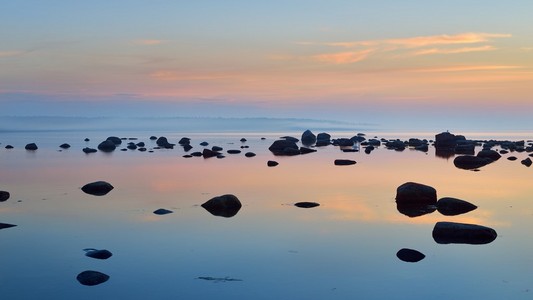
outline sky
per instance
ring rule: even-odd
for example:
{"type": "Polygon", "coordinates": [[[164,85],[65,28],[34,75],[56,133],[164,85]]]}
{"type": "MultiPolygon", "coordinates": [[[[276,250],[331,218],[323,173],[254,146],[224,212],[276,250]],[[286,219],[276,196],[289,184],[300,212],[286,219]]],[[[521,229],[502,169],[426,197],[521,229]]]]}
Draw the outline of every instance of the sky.
{"type": "Polygon", "coordinates": [[[454,126],[472,129],[512,129],[527,130],[533,126],[529,112],[533,111],[533,1],[460,1],[324,0],[246,1],[242,0],[164,1],[119,0],[111,1],[22,0],[1,2],[0,19],[0,116],[56,115],[61,116],[172,116],[195,117],[270,117],[309,118],[377,123],[416,128],[454,126]]]}

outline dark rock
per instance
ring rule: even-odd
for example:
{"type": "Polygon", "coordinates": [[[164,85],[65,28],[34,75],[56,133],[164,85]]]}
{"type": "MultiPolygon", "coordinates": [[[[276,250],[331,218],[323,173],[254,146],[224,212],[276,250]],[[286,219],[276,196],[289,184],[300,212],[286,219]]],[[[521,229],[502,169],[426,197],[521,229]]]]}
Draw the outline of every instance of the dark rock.
{"type": "Polygon", "coordinates": [[[140,147],[136,150],[143,152],[144,152],[148,150],[144,147],[140,147]]]}
{"type": "Polygon", "coordinates": [[[157,140],[157,137],[155,136],[150,136],[150,138],[148,139],[153,140],[157,140]]]}
{"type": "Polygon", "coordinates": [[[315,144],[316,147],[322,147],[327,146],[331,144],[331,141],[329,140],[317,140],[315,144]]]}
{"type": "Polygon", "coordinates": [[[489,158],[467,155],[463,155],[465,156],[459,156],[455,158],[453,163],[457,168],[464,169],[468,170],[475,169],[482,167],[493,162],[493,160],[489,158]]]}
{"type": "Polygon", "coordinates": [[[98,152],[97,151],[97,149],[89,148],[90,147],[86,147],[82,149],[83,152],[87,154],[92,153],[98,152]]]}
{"type": "Polygon", "coordinates": [[[97,148],[102,151],[105,152],[111,152],[115,150],[116,148],[116,144],[109,140],[105,140],[99,144],[97,148]]]}
{"type": "Polygon", "coordinates": [[[209,149],[203,149],[202,156],[205,158],[215,157],[221,153],[214,151],[213,151],[209,149]]]}
{"type": "Polygon", "coordinates": [[[446,148],[455,149],[457,142],[461,138],[455,135],[448,132],[443,132],[441,133],[436,135],[435,138],[435,147],[438,148],[446,148]]]}
{"type": "Polygon", "coordinates": [[[267,166],[269,167],[273,167],[278,165],[279,163],[275,161],[270,160],[268,161],[267,162],[267,166]]]}
{"type": "Polygon", "coordinates": [[[59,147],[63,149],[67,149],[71,147],[72,146],[67,143],[64,143],[59,146],[59,147]]]}
{"type": "Polygon", "coordinates": [[[123,148],[121,149],[119,150],[121,151],[127,151],[129,149],[123,148]]]}
{"type": "Polygon", "coordinates": [[[404,248],[400,250],[399,250],[396,255],[399,259],[405,262],[408,262],[413,263],[418,262],[424,259],[425,255],[420,252],[416,250],[404,248]]]}
{"type": "Polygon", "coordinates": [[[305,154],[317,152],[317,150],[308,148],[306,147],[300,147],[300,149],[299,149],[301,154],[305,154]]]}
{"type": "Polygon", "coordinates": [[[256,155],[256,154],[252,152],[248,152],[244,154],[246,155],[245,156],[250,158],[251,157],[257,156],[256,155]]]}
{"type": "Polygon", "coordinates": [[[81,188],[83,192],[93,195],[97,196],[101,196],[105,195],[115,188],[110,183],[103,181],[97,181],[85,185],[81,188]]]}
{"type": "Polygon", "coordinates": [[[454,150],[455,154],[461,154],[470,155],[474,155],[475,151],[475,145],[473,144],[457,144],[454,150]]]}
{"type": "Polygon", "coordinates": [[[181,157],[186,158],[191,158],[194,156],[190,155],[184,155],[181,157]]]}
{"type": "Polygon", "coordinates": [[[422,184],[412,182],[408,182],[403,184],[397,188],[396,201],[398,203],[404,204],[421,205],[427,204],[428,205],[432,205],[436,204],[437,200],[436,190],[433,187],[422,184]]]}
{"type": "Polygon", "coordinates": [[[220,154],[216,156],[218,159],[222,159],[226,157],[222,154],[220,154]]]}
{"type": "Polygon", "coordinates": [[[31,144],[27,144],[25,147],[26,150],[30,150],[33,151],[38,149],[37,145],[34,143],[29,143],[31,144]]]}
{"type": "Polygon", "coordinates": [[[209,144],[210,143],[203,141],[205,142],[201,142],[200,145],[203,146],[208,146],[209,144]]]}
{"type": "Polygon", "coordinates": [[[367,154],[370,154],[375,148],[376,147],[370,145],[366,147],[364,152],[367,154]]]}
{"type": "Polygon", "coordinates": [[[145,143],[143,142],[139,142],[135,144],[137,147],[145,147],[145,143]]]}
{"type": "Polygon", "coordinates": [[[189,144],[185,144],[182,146],[184,151],[186,152],[190,151],[193,147],[189,144]]]}
{"type": "Polygon", "coordinates": [[[298,202],[294,204],[294,205],[301,208],[311,208],[319,206],[321,204],[314,202],[298,202]]]}
{"type": "Polygon", "coordinates": [[[377,139],[369,139],[368,142],[368,144],[374,146],[374,147],[378,147],[381,146],[381,141],[377,139]]]}
{"type": "Polygon", "coordinates": [[[352,139],[344,138],[338,138],[340,139],[335,139],[332,141],[333,145],[343,147],[350,147],[354,145],[355,143],[352,139]]]}
{"type": "Polygon", "coordinates": [[[510,156],[506,158],[509,159],[507,160],[514,161],[518,159],[518,158],[514,156],[510,156]]]}
{"type": "Polygon", "coordinates": [[[116,145],[120,145],[122,143],[122,139],[115,136],[111,136],[106,139],[106,140],[110,141],[116,145]]]}
{"type": "Polygon", "coordinates": [[[417,146],[416,145],[415,150],[424,152],[428,152],[429,151],[429,147],[428,144],[423,144],[419,146],[417,146]]]}
{"type": "Polygon", "coordinates": [[[7,145],[6,144],[5,149],[12,149],[15,148],[11,145],[7,145]]]}
{"type": "Polygon", "coordinates": [[[356,161],[352,160],[344,159],[336,159],[334,162],[334,164],[339,166],[352,165],[356,164],[356,161]]]}
{"type": "Polygon", "coordinates": [[[478,225],[448,222],[437,222],[434,228],[432,234],[435,241],[440,244],[448,244],[452,243],[457,244],[486,244],[490,243],[496,239],[497,235],[496,231],[494,229],[487,227],[478,225]]]}
{"type": "Polygon", "coordinates": [[[244,145],[239,148],[244,149],[246,149],[250,147],[246,145],[245,145],[244,145]]]}
{"type": "Polygon", "coordinates": [[[203,155],[202,152],[193,152],[189,155],[196,157],[201,157],[203,155]]]}
{"type": "Polygon", "coordinates": [[[109,276],[101,272],[88,270],[88,271],[81,272],[81,273],[77,275],[76,279],[80,282],[80,284],[88,286],[93,286],[98,285],[105,282],[109,280],[109,276]]]}
{"type": "Polygon", "coordinates": [[[174,149],[172,148],[176,145],[175,144],[169,143],[166,137],[162,136],[156,140],[156,144],[160,147],[167,149],[174,149]]]}
{"type": "Polygon", "coordinates": [[[192,139],[185,137],[183,137],[177,142],[181,145],[189,145],[191,140],[192,139]]]}
{"type": "Polygon", "coordinates": [[[532,161],[529,157],[521,161],[521,164],[525,165],[526,167],[530,167],[532,165],[532,161]]]}
{"type": "Polygon", "coordinates": [[[85,138],[84,140],[85,142],[89,142],[91,140],[89,138],[85,138]]]}
{"type": "Polygon", "coordinates": [[[300,140],[294,137],[288,136],[282,136],[284,137],[280,137],[280,139],[291,141],[295,143],[298,143],[299,141],[300,140]]]}
{"type": "Polygon", "coordinates": [[[277,140],[273,142],[273,143],[269,148],[270,151],[275,155],[296,155],[300,154],[299,148],[295,142],[287,140],[277,140]]]}
{"type": "Polygon", "coordinates": [[[226,217],[227,218],[235,216],[241,208],[242,204],[236,196],[230,194],[226,194],[221,196],[215,197],[202,204],[201,206],[213,215],[216,216],[226,217]]]}
{"type": "Polygon", "coordinates": [[[227,150],[227,153],[230,154],[240,154],[241,152],[241,150],[233,149],[227,150]]]}
{"type": "Polygon", "coordinates": [[[242,139],[241,137],[240,142],[244,142],[243,143],[247,141],[247,139],[243,138],[242,139]]]}
{"type": "Polygon", "coordinates": [[[10,197],[10,193],[6,191],[0,191],[0,202],[2,202],[7,201],[10,197]]]}
{"type": "Polygon", "coordinates": [[[138,149],[137,148],[137,145],[133,143],[127,145],[127,149],[134,150],[138,149]]]}
{"type": "Polygon", "coordinates": [[[317,141],[317,137],[309,130],[305,130],[307,131],[304,131],[301,138],[302,144],[307,145],[312,145],[317,141]]]}
{"type": "Polygon", "coordinates": [[[319,133],[316,138],[317,142],[320,141],[327,142],[329,145],[329,143],[331,139],[331,135],[327,133],[319,133]]]}
{"type": "Polygon", "coordinates": [[[14,227],[18,225],[9,224],[5,223],[0,223],[0,229],[4,229],[14,227]]]}
{"type": "Polygon", "coordinates": [[[358,135],[355,135],[357,136],[353,136],[353,137],[349,139],[351,140],[355,143],[360,143],[366,140],[366,138],[362,136],[358,135]]]}
{"type": "Polygon", "coordinates": [[[342,148],[341,151],[344,152],[350,153],[355,152],[359,152],[359,150],[354,148],[342,148]]]}
{"type": "Polygon", "coordinates": [[[398,212],[411,218],[417,217],[428,214],[432,213],[436,210],[436,206],[431,204],[414,204],[397,202],[397,208],[398,212]]]}
{"type": "Polygon", "coordinates": [[[266,138],[265,137],[261,137],[261,140],[266,140],[266,138]]]}
{"type": "Polygon", "coordinates": [[[449,216],[453,216],[466,213],[476,209],[477,206],[466,201],[454,198],[449,197],[445,197],[438,200],[436,205],[439,212],[444,215],[449,216]]]}
{"type": "Polygon", "coordinates": [[[388,149],[396,150],[397,151],[401,151],[405,150],[406,147],[404,142],[400,140],[396,139],[398,140],[392,140],[388,141],[385,143],[385,147],[388,149]]]}
{"type": "Polygon", "coordinates": [[[105,249],[100,250],[91,248],[89,249],[84,249],[84,251],[86,251],[85,255],[92,258],[104,260],[110,258],[112,255],[113,254],[109,251],[105,249]]]}
{"type": "Polygon", "coordinates": [[[156,210],[153,213],[157,215],[163,215],[173,213],[173,211],[161,208],[156,210]]]}
{"type": "Polygon", "coordinates": [[[211,150],[214,151],[218,152],[223,151],[223,148],[218,146],[213,146],[211,150]]]}
{"type": "Polygon", "coordinates": [[[417,138],[410,138],[408,141],[408,146],[412,147],[416,147],[424,144],[425,143],[421,140],[417,138]]]}
{"type": "Polygon", "coordinates": [[[493,161],[495,161],[501,158],[501,156],[497,151],[491,150],[481,150],[477,155],[477,157],[486,158],[490,159],[493,161]]]}

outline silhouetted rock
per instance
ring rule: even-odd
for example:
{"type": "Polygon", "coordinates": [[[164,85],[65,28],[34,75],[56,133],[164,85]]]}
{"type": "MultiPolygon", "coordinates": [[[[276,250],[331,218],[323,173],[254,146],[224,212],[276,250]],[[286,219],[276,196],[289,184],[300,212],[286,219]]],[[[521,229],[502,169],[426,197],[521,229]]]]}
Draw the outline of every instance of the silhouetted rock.
{"type": "Polygon", "coordinates": [[[214,151],[213,151],[209,149],[203,149],[202,156],[205,158],[215,157],[221,153],[214,151]]]}
{"type": "Polygon", "coordinates": [[[172,148],[176,145],[175,144],[169,143],[166,137],[162,136],[163,137],[159,137],[156,141],[156,144],[160,147],[167,149],[174,149],[172,148]]]}
{"type": "Polygon", "coordinates": [[[223,149],[223,148],[218,146],[214,146],[210,149],[213,151],[219,152],[224,150],[223,149]]]}
{"type": "MultiPolygon", "coordinates": [[[[183,145],[182,146],[184,151],[187,152],[191,150],[192,149],[194,148],[189,144],[185,144],[183,145]]],[[[213,151],[215,151],[214,149],[213,151]]]]}
{"type": "Polygon", "coordinates": [[[506,158],[510,161],[516,161],[518,158],[514,156],[510,156],[506,158]]]}
{"type": "Polygon", "coordinates": [[[406,248],[402,248],[404,249],[399,250],[396,255],[399,259],[405,262],[408,262],[413,263],[418,262],[424,259],[425,255],[420,252],[416,250],[406,248]]]}
{"type": "Polygon", "coordinates": [[[336,159],[334,162],[335,165],[340,166],[352,165],[356,164],[356,161],[352,160],[344,159],[336,159]]]}
{"type": "Polygon", "coordinates": [[[274,141],[272,145],[268,149],[275,155],[296,155],[300,154],[299,148],[295,142],[288,140],[284,139],[286,140],[278,140],[274,141]]]}
{"type": "Polygon", "coordinates": [[[367,154],[370,154],[375,148],[376,147],[370,145],[366,147],[364,152],[367,154]]]}
{"type": "Polygon", "coordinates": [[[466,155],[462,156],[459,156],[454,159],[454,165],[458,168],[469,170],[479,168],[491,163],[493,160],[489,158],[476,156],[466,155]]]}
{"type": "Polygon", "coordinates": [[[396,197],[396,202],[400,204],[413,205],[423,205],[425,204],[432,205],[436,204],[437,200],[436,190],[433,187],[422,184],[411,182],[407,182],[398,187],[396,197]]]}
{"type": "Polygon", "coordinates": [[[116,149],[116,145],[110,140],[105,140],[99,144],[97,148],[101,151],[106,152],[111,152],[115,150],[116,149]]]}
{"type": "Polygon", "coordinates": [[[209,144],[210,143],[203,141],[205,142],[201,142],[200,145],[203,146],[208,146],[209,144]]]}
{"type": "Polygon", "coordinates": [[[477,155],[477,157],[486,158],[490,159],[493,161],[495,161],[501,158],[501,156],[497,151],[491,150],[481,150],[477,155]]]}
{"type": "Polygon", "coordinates": [[[448,222],[437,222],[434,228],[432,234],[435,241],[440,244],[448,244],[452,243],[457,244],[486,244],[490,243],[496,239],[497,235],[496,231],[491,228],[479,225],[448,222]]]}
{"type": "Polygon", "coordinates": [[[72,146],[67,143],[64,143],[59,146],[59,147],[63,149],[67,149],[71,147],[72,146]]]}
{"type": "Polygon", "coordinates": [[[97,196],[101,196],[105,195],[115,188],[110,183],[103,181],[97,181],[95,182],[89,183],[85,185],[81,188],[83,192],[93,195],[97,196]]]}
{"type": "Polygon", "coordinates": [[[331,135],[327,133],[319,133],[316,138],[317,142],[320,141],[327,142],[329,144],[331,139],[331,135]]]}
{"type": "Polygon", "coordinates": [[[143,152],[144,152],[148,150],[144,147],[140,147],[136,150],[143,152]]]}
{"type": "Polygon", "coordinates": [[[127,146],[127,149],[131,150],[135,150],[137,149],[137,145],[133,143],[129,143],[127,146]]]}
{"type": "Polygon", "coordinates": [[[252,152],[247,152],[246,154],[245,152],[245,156],[250,158],[256,156],[256,154],[252,152]]]}
{"type": "Polygon", "coordinates": [[[227,150],[227,153],[230,154],[238,154],[242,152],[243,151],[235,149],[234,149],[227,150]]]}
{"type": "Polygon", "coordinates": [[[6,191],[0,191],[0,202],[2,202],[7,201],[10,197],[10,193],[6,191]]]}
{"type": "Polygon", "coordinates": [[[109,280],[109,276],[101,272],[88,270],[88,271],[81,272],[81,273],[77,275],[76,279],[80,282],[80,284],[88,286],[93,286],[98,285],[105,282],[109,280]]]}
{"type": "Polygon", "coordinates": [[[33,151],[38,149],[37,145],[34,143],[29,143],[31,144],[27,144],[25,147],[26,150],[30,150],[33,151]]]}
{"type": "Polygon", "coordinates": [[[358,135],[354,136],[351,138],[349,139],[351,140],[355,143],[360,143],[366,140],[367,139],[363,136],[358,135]]]}
{"type": "Polygon", "coordinates": [[[411,218],[417,217],[428,214],[432,213],[436,210],[436,206],[432,204],[418,204],[406,203],[408,204],[398,202],[396,203],[398,212],[411,218]]]}
{"type": "Polygon", "coordinates": [[[405,150],[406,146],[404,142],[398,139],[396,140],[392,140],[385,142],[385,147],[388,149],[396,150],[397,151],[401,151],[405,150]]]}
{"type": "Polygon", "coordinates": [[[82,149],[83,152],[87,154],[92,153],[93,153],[97,152],[97,149],[86,147],[82,149]]]}
{"type": "Polygon", "coordinates": [[[461,136],[457,136],[451,133],[447,132],[443,132],[441,133],[436,135],[435,138],[435,147],[438,148],[444,148],[455,149],[458,140],[463,139],[465,139],[461,136]]]}
{"type": "Polygon", "coordinates": [[[532,161],[529,157],[521,161],[521,164],[525,165],[526,167],[530,167],[532,165],[532,161]]]}
{"type": "Polygon", "coordinates": [[[246,138],[242,138],[241,137],[240,142],[244,142],[243,143],[247,141],[247,139],[246,138]]]}
{"type": "Polygon", "coordinates": [[[424,144],[425,143],[421,140],[417,138],[410,138],[408,141],[408,146],[411,147],[416,147],[424,144]]]}
{"type": "Polygon", "coordinates": [[[135,144],[137,145],[135,146],[140,147],[145,147],[145,143],[143,142],[139,142],[135,144]]]}
{"type": "Polygon", "coordinates": [[[91,248],[84,249],[84,251],[86,251],[85,255],[92,258],[104,260],[110,258],[112,255],[113,254],[109,251],[105,249],[100,250],[91,248]]]}
{"type": "Polygon", "coordinates": [[[196,157],[201,157],[203,155],[202,152],[193,152],[189,155],[196,157]]]}
{"type": "Polygon", "coordinates": [[[6,144],[5,149],[12,149],[15,148],[11,145],[7,145],[6,144]]]}
{"type": "Polygon", "coordinates": [[[301,208],[311,208],[319,206],[321,204],[314,202],[298,202],[294,204],[294,205],[301,208]]]}
{"type": "Polygon", "coordinates": [[[278,165],[279,163],[275,161],[270,160],[268,161],[267,162],[267,166],[269,167],[273,167],[278,165]]]}
{"type": "Polygon", "coordinates": [[[157,215],[163,215],[173,213],[173,211],[161,208],[156,210],[153,213],[157,215]]]}
{"type": "Polygon", "coordinates": [[[190,155],[184,155],[181,157],[186,158],[191,158],[194,156],[190,155]]]}
{"type": "Polygon", "coordinates": [[[110,141],[116,145],[120,145],[122,143],[122,139],[115,136],[111,136],[106,139],[106,140],[110,141]]]}
{"type": "Polygon", "coordinates": [[[352,139],[344,138],[338,138],[340,139],[336,139],[332,140],[332,144],[336,146],[345,147],[350,147],[354,145],[355,143],[352,139]]]}
{"type": "Polygon", "coordinates": [[[444,215],[448,216],[452,216],[466,213],[476,209],[477,206],[466,201],[454,198],[449,197],[445,197],[438,200],[436,205],[439,212],[444,215]]]}
{"type": "Polygon", "coordinates": [[[150,136],[150,138],[148,139],[153,140],[157,140],[157,137],[155,136],[150,136]]]}
{"type": "Polygon", "coordinates": [[[301,138],[302,144],[307,145],[312,145],[317,141],[317,137],[309,130],[305,130],[307,131],[304,131],[301,138]]]}
{"type": "Polygon", "coordinates": [[[221,196],[215,197],[202,204],[201,206],[213,215],[218,216],[229,218],[235,216],[241,208],[242,204],[236,196],[230,194],[226,194],[221,196]]]}
{"type": "Polygon", "coordinates": [[[284,136],[279,138],[282,139],[294,142],[294,143],[298,143],[299,141],[300,140],[294,137],[288,136],[284,136]]]}
{"type": "Polygon", "coordinates": [[[4,223],[0,223],[0,229],[4,229],[14,227],[18,225],[4,223]]]}
{"type": "Polygon", "coordinates": [[[87,142],[91,140],[89,138],[85,138],[84,141],[87,142]]]}

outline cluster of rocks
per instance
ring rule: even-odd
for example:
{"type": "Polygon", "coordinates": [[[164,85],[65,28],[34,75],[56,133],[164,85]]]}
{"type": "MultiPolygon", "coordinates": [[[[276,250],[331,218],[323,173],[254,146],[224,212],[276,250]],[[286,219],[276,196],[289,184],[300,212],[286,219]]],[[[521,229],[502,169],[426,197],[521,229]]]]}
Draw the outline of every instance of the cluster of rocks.
{"type": "MultiPolygon", "coordinates": [[[[466,213],[476,209],[477,206],[464,200],[448,197],[437,200],[437,192],[433,187],[419,183],[407,182],[397,188],[396,197],[396,202],[398,211],[410,217],[414,217],[433,212],[437,210],[442,214],[446,216],[453,216],[466,213]]],[[[496,239],[497,235],[496,231],[491,228],[479,225],[450,222],[437,222],[434,227],[432,234],[434,241],[440,244],[485,244],[490,243],[496,239]]],[[[419,261],[425,257],[422,253],[412,249],[402,249],[397,254],[398,258],[404,261],[411,262],[419,261]]]]}

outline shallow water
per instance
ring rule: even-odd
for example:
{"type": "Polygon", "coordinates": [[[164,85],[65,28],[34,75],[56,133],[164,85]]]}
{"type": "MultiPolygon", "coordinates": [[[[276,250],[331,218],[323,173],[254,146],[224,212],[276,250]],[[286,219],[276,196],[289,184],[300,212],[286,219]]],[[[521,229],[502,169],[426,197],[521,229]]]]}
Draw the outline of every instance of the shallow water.
{"type": "MultiPolygon", "coordinates": [[[[103,132],[37,132],[0,134],[0,189],[11,192],[11,198],[0,204],[0,223],[11,223],[19,226],[0,230],[0,294],[7,299],[167,299],[428,299],[531,299],[533,291],[533,205],[531,201],[533,170],[519,163],[528,153],[510,153],[476,173],[455,168],[452,159],[437,158],[433,147],[426,153],[407,149],[400,153],[380,147],[369,155],[363,152],[345,153],[333,146],[321,147],[318,152],[294,157],[275,157],[267,149],[277,137],[291,133],[201,134],[163,133],[174,144],[183,136],[191,137],[194,151],[201,151],[200,142],[205,141],[228,150],[248,146],[242,153],[221,159],[182,158],[185,153],[179,145],[173,150],[136,151],[84,154],[80,149],[86,146],[95,147],[109,135],[103,132]],[[395,202],[396,187],[411,180],[435,187],[439,197],[456,197],[476,204],[478,209],[459,216],[444,216],[437,212],[414,218],[398,213],[395,202]],[[437,221],[449,221],[489,226],[498,232],[497,240],[487,245],[437,244],[430,233],[437,221]],[[244,205],[233,218],[215,217],[199,206],[210,198],[224,194],[235,194],[244,205]],[[100,271],[110,276],[109,281],[93,287],[81,285],[75,277],[84,270],[100,271]],[[99,197],[83,193],[80,186],[98,180],[109,181],[115,188],[109,194],[99,197]],[[419,263],[405,263],[395,256],[402,247],[416,249],[427,256],[419,263]],[[114,255],[105,261],[85,257],[85,248],[108,249],[114,255]],[[297,208],[293,204],[301,201],[319,202],[319,207],[307,209],[297,208]],[[334,166],[333,161],[341,158],[357,160],[354,166],[334,166]],[[40,148],[33,152],[24,150],[24,144],[35,141],[40,148]],[[160,217],[152,213],[160,207],[174,212],[160,217]],[[58,145],[69,142],[73,147],[59,152],[58,145]],[[268,168],[267,160],[278,160],[279,166],[268,168]],[[245,151],[253,151],[258,155],[249,159],[244,156],[245,151]],[[518,156],[517,162],[504,159],[511,155],[518,156]],[[15,149],[4,149],[6,144],[12,144],[15,149]],[[240,143],[241,136],[249,141],[240,143]]],[[[154,146],[147,133],[124,133],[118,136],[136,137],[150,148],[154,146]]],[[[333,137],[352,137],[353,133],[335,133],[333,137]]],[[[515,140],[532,138],[512,135],[509,139],[515,140]]]]}

